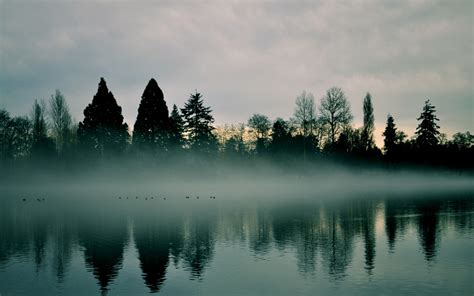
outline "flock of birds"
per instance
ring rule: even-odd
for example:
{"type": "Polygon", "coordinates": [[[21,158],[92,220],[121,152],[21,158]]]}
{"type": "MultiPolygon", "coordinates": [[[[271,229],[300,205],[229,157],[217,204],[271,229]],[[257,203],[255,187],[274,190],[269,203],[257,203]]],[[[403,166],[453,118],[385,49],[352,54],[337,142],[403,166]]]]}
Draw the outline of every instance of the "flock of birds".
{"type": "MultiPolygon", "coordinates": [[[[153,196],[150,197],[146,197],[143,199],[147,200],[149,199],[152,200],[155,198],[153,196]]],[[[209,196],[210,199],[216,199],[216,196],[209,196]]],[[[190,197],[188,196],[184,197],[187,199],[190,199],[190,197]]],[[[122,196],[119,196],[118,199],[122,199],[122,196]]],[[[198,199],[201,197],[197,196],[196,195],[196,199],[198,199]]],[[[136,195],[135,199],[139,199],[138,195],[137,197],[136,195]]],[[[166,197],[161,198],[164,200],[166,200],[166,197]]],[[[125,199],[129,199],[128,195],[125,199]]]]}
{"type": "MultiPolygon", "coordinates": [[[[43,202],[47,199],[43,198],[36,198],[36,201],[39,202],[43,202]]],[[[153,196],[149,197],[151,198],[145,197],[145,200],[149,200],[147,199],[153,200],[154,198],[153,196]]],[[[210,199],[216,199],[216,196],[209,196],[210,199]]],[[[22,198],[22,201],[25,202],[27,201],[27,198],[22,198]]],[[[184,197],[187,199],[190,199],[190,197],[188,196],[184,197]]],[[[122,196],[119,196],[118,199],[122,199],[122,196]]],[[[198,199],[201,197],[197,196],[196,195],[196,199],[198,199]]],[[[138,195],[137,197],[136,195],[135,199],[139,199],[138,195]]],[[[164,200],[166,200],[166,197],[161,198],[164,200]]],[[[125,199],[129,199],[128,195],[125,199]]],[[[32,199],[35,200],[35,198],[32,199]]]]}
{"type": "MultiPolygon", "coordinates": [[[[36,198],[36,201],[39,202],[44,202],[45,200],[45,198],[36,198]]],[[[22,201],[25,202],[27,201],[27,198],[22,198],[22,201]]],[[[35,198],[32,199],[35,200],[35,198]]]]}

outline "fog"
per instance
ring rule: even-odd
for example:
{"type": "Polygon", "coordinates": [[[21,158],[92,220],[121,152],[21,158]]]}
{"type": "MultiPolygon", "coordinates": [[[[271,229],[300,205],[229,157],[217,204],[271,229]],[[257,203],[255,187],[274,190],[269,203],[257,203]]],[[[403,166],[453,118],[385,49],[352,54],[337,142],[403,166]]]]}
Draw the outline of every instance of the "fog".
{"type": "Polygon", "coordinates": [[[207,200],[214,195],[218,201],[233,200],[253,200],[300,199],[323,200],[370,197],[405,196],[443,194],[466,194],[471,195],[474,191],[473,175],[468,172],[428,169],[430,168],[400,167],[394,168],[378,166],[343,165],[333,162],[290,162],[283,164],[263,160],[245,161],[241,160],[199,161],[190,159],[176,162],[167,160],[157,164],[146,159],[141,161],[114,160],[91,164],[76,165],[72,167],[43,166],[19,166],[10,170],[3,170],[0,183],[1,189],[0,194],[14,198],[33,198],[47,196],[65,199],[73,198],[86,199],[137,199],[172,200],[196,199],[207,200]]]}

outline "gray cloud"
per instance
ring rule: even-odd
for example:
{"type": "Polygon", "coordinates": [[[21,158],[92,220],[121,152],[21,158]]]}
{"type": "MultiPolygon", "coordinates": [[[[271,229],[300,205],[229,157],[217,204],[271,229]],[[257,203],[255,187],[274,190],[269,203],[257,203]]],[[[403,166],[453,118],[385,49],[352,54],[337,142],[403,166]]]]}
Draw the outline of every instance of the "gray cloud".
{"type": "Polygon", "coordinates": [[[182,105],[194,88],[200,90],[214,110],[217,123],[245,121],[254,111],[274,117],[291,117],[295,97],[304,89],[311,92],[319,99],[330,86],[339,85],[345,90],[351,102],[356,125],[361,125],[362,100],[367,90],[373,94],[379,143],[387,113],[393,114],[399,126],[409,133],[413,132],[424,101],[430,98],[437,107],[443,131],[449,133],[473,129],[474,63],[473,5],[471,1],[337,1],[317,2],[282,1],[276,2],[237,1],[119,2],[106,1],[84,2],[0,1],[0,105],[14,114],[26,114],[35,98],[46,98],[58,87],[66,96],[78,121],[82,119],[82,110],[90,101],[96,90],[99,77],[104,76],[122,108],[127,121],[132,124],[136,115],[139,99],[149,78],[155,77],[164,91],[169,107],[174,103],[182,105]]]}

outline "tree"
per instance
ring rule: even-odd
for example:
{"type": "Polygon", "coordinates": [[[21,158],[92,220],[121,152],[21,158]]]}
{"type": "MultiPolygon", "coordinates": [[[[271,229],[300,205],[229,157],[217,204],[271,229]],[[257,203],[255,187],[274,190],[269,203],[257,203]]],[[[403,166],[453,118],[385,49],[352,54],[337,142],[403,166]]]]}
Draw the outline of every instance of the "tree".
{"type": "Polygon", "coordinates": [[[474,145],[474,135],[470,134],[470,132],[467,132],[463,133],[459,132],[455,134],[454,134],[452,139],[451,144],[459,148],[464,148],[464,149],[473,147],[474,145]]]}
{"type": "Polygon", "coordinates": [[[342,127],[349,124],[353,118],[350,109],[350,105],[342,89],[338,87],[333,87],[327,90],[326,96],[322,98],[320,107],[319,109],[321,114],[320,117],[322,121],[329,126],[329,132],[330,144],[333,145],[342,127]]]}
{"type": "Polygon", "coordinates": [[[258,153],[264,152],[263,151],[265,144],[265,140],[267,137],[271,127],[271,123],[268,117],[264,115],[260,114],[255,114],[250,117],[248,121],[248,125],[255,134],[257,138],[257,140],[256,149],[258,153]]]}
{"type": "Polygon", "coordinates": [[[384,140],[384,151],[387,156],[390,156],[394,154],[397,141],[397,130],[396,125],[395,125],[393,116],[389,114],[387,118],[387,121],[385,131],[383,132],[384,140]]]}
{"type": "Polygon", "coordinates": [[[37,158],[46,157],[50,157],[54,155],[54,142],[48,137],[47,132],[47,126],[45,118],[45,114],[46,106],[43,100],[39,101],[35,100],[32,110],[31,114],[32,130],[32,142],[31,153],[33,157],[37,158]]]}
{"type": "Polygon", "coordinates": [[[420,116],[417,120],[421,121],[417,128],[415,133],[416,137],[416,143],[419,148],[423,149],[427,149],[431,148],[435,146],[440,142],[438,137],[440,133],[439,130],[440,127],[435,122],[440,120],[435,115],[436,110],[434,106],[430,102],[430,100],[426,100],[424,108],[423,106],[423,111],[420,116]]]}
{"type": "Polygon", "coordinates": [[[133,136],[133,143],[134,147],[140,150],[146,150],[155,152],[160,151],[167,151],[169,143],[170,121],[168,114],[168,108],[164,99],[163,93],[155,79],[152,78],[147,85],[142,95],[137,117],[134,127],[133,136]]]}
{"type": "Polygon", "coordinates": [[[281,118],[277,118],[273,124],[271,137],[272,137],[269,149],[274,153],[288,152],[291,139],[291,136],[289,132],[289,128],[287,122],[281,118]]]}
{"type": "Polygon", "coordinates": [[[10,118],[9,114],[4,110],[0,110],[0,149],[1,147],[0,155],[2,160],[12,160],[26,157],[30,152],[32,141],[32,125],[29,119],[25,117],[18,117],[10,118]]]}
{"type": "Polygon", "coordinates": [[[50,96],[49,105],[49,113],[51,120],[51,130],[54,141],[55,140],[57,152],[61,154],[65,147],[71,144],[73,136],[72,135],[72,127],[73,123],[69,108],[66,101],[64,97],[59,90],[56,90],[55,94],[50,96]]]}
{"type": "Polygon", "coordinates": [[[310,93],[306,93],[306,91],[303,91],[302,94],[297,97],[295,102],[296,106],[294,112],[294,120],[300,129],[304,137],[307,137],[313,133],[313,129],[316,121],[316,113],[314,100],[314,96],[310,93]]]}
{"type": "Polygon", "coordinates": [[[264,115],[260,114],[255,114],[249,118],[248,122],[248,126],[251,128],[258,138],[262,139],[268,136],[268,132],[269,132],[271,127],[271,123],[268,117],[264,115]]]}
{"type": "Polygon", "coordinates": [[[174,148],[174,149],[178,149],[182,147],[183,144],[184,122],[182,117],[177,106],[174,103],[173,108],[170,117],[170,146],[174,148]]]}
{"type": "Polygon", "coordinates": [[[196,91],[195,93],[190,95],[189,99],[181,110],[184,120],[184,129],[187,139],[188,145],[192,150],[206,154],[215,152],[217,145],[215,137],[212,132],[214,128],[211,124],[215,121],[211,113],[212,111],[210,107],[204,106],[202,95],[196,91]]]}
{"type": "Polygon", "coordinates": [[[373,110],[372,101],[370,93],[367,93],[364,99],[363,105],[363,109],[364,121],[361,136],[361,140],[362,148],[366,151],[373,149],[375,145],[373,136],[374,128],[374,117],[373,110]]]}
{"type": "Polygon", "coordinates": [[[77,133],[79,143],[83,148],[100,155],[106,155],[112,153],[118,153],[123,151],[127,144],[129,137],[127,124],[123,122],[122,109],[117,103],[112,93],[108,89],[104,78],[100,78],[97,94],[93,98],[92,103],[87,106],[84,111],[84,119],[79,125],[77,133]]]}

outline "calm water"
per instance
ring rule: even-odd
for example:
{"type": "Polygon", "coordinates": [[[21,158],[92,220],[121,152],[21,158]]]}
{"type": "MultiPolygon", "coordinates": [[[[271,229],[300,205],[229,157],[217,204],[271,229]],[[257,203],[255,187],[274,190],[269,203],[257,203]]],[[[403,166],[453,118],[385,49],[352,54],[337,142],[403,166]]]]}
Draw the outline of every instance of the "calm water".
{"type": "Polygon", "coordinates": [[[51,295],[56,294],[79,295],[137,295],[151,293],[162,295],[406,295],[472,295],[474,290],[474,202],[471,196],[438,196],[349,198],[337,201],[318,201],[290,197],[276,200],[252,198],[238,201],[219,196],[215,200],[208,197],[186,199],[182,196],[168,196],[166,200],[157,195],[152,198],[143,196],[118,199],[117,195],[88,196],[6,196],[0,202],[0,295],[51,295]]]}

